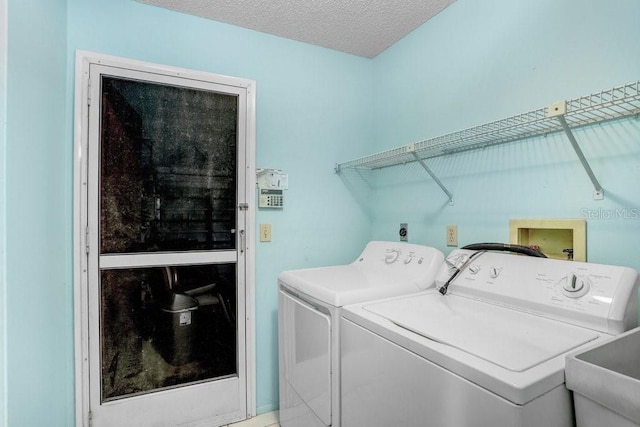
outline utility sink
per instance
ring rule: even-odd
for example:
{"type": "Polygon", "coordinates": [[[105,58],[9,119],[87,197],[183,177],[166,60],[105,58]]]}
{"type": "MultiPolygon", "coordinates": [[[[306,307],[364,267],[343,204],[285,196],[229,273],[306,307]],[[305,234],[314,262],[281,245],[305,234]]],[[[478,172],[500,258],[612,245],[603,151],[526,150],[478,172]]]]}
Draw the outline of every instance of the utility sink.
{"type": "Polygon", "coordinates": [[[640,426],[640,328],[635,328],[587,350],[569,355],[566,361],[566,387],[573,391],[574,398],[577,427],[617,427],[640,426]]]}

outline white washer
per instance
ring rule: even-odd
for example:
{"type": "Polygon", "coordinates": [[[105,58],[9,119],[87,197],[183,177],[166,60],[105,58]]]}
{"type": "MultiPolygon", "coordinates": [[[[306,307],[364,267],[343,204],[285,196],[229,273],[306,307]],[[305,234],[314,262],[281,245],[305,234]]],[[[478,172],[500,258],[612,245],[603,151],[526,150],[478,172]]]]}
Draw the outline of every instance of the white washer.
{"type": "Polygon", "coordinates": [[[483,252],[467,263],[472,251],[456,250],[447,259],[436,280],[437,289],[455,272],[449,264],[466,266],[451,283],[447,294],[443,295],[435,288],[417,294],[351,305],[343,308],[341,323],[341,359],[342,427],[434,426],[443,427],[491,426],[496,427],[566,427],[574,425],[571,396],[564,383],[564,366],[566,353],[585,347],[636,326],[638,274],[629,268],[519,256],[501,253],[483,252]]]}
{"type": "Polygon", "coordinates": [[[339,323],[341,307],[345,305],[393,296],[419,292],[433,286],[436,275],[445,257],[439,250],[429,247],[407,243],[372,241],[367,245],[362,253],[353,263],[346,265],[287,271],[279,274],[279,348],[280,426],[285,427],[339,427],[340,401],[339,389],[340,357],[340,336],[339,323]]]}

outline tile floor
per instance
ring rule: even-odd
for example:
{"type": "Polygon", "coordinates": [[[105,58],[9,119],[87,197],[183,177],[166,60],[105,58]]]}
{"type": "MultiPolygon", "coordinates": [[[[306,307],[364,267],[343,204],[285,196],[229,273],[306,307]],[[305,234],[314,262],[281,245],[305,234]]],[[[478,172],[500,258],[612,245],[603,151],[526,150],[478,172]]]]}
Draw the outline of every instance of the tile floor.
{"type": "Polygon", "coordinates": [[[248,420],[244,421],[238,423],[230,424],[226,427],[279,427],[278,418],[278,411],[274,411],[268,413],[262,414],[248,420]]]}

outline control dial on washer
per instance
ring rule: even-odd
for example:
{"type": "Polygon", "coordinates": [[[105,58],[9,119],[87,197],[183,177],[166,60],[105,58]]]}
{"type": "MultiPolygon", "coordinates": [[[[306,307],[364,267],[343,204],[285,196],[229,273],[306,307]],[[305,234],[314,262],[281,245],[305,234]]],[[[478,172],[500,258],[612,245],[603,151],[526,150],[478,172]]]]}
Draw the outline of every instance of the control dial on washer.
{"type": "Polygon", "coordinates": [[[489,270],[489,274],[490,278],[497,278],[500,274],[502,270],[502,268],[500,267],[491,266],[489,270]]]}
{"type": "Polygon", "coordinates": [[[562,293],[566,296],[572,298],[578,298],[583,296],[588,293],[588,292],[591,287],[591,280],[586,276],[581,276],[574,273],[570,273],[561,279],[559,283],[561,287],[562,293]]]}
{"type": "Polygon", "coordinates": [[[455,254],[453,255],[449,255],[445,260],[445,261],[447,265],[450,269],[458,269],[462,267],[467,261],[469,257],[465,254],[455,254]]]}
{"type": "Polygon", "coordinates": [[[481,269],[481,266],[477,264],[473,264],[468,267],[469,272],[474,275],[478,273],[481,269]]]}

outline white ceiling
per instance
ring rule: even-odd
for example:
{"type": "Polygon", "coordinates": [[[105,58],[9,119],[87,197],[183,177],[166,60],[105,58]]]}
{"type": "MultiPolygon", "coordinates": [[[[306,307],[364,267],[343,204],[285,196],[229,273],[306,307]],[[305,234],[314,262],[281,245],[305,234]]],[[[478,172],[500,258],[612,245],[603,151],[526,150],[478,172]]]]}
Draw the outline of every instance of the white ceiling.
{"type": "Polygon", "coordinates": [[[188,0],[136,0],[141,2],[246,28],[369,58],[373,58],[451,4],[456,0],[188,0]]]}

